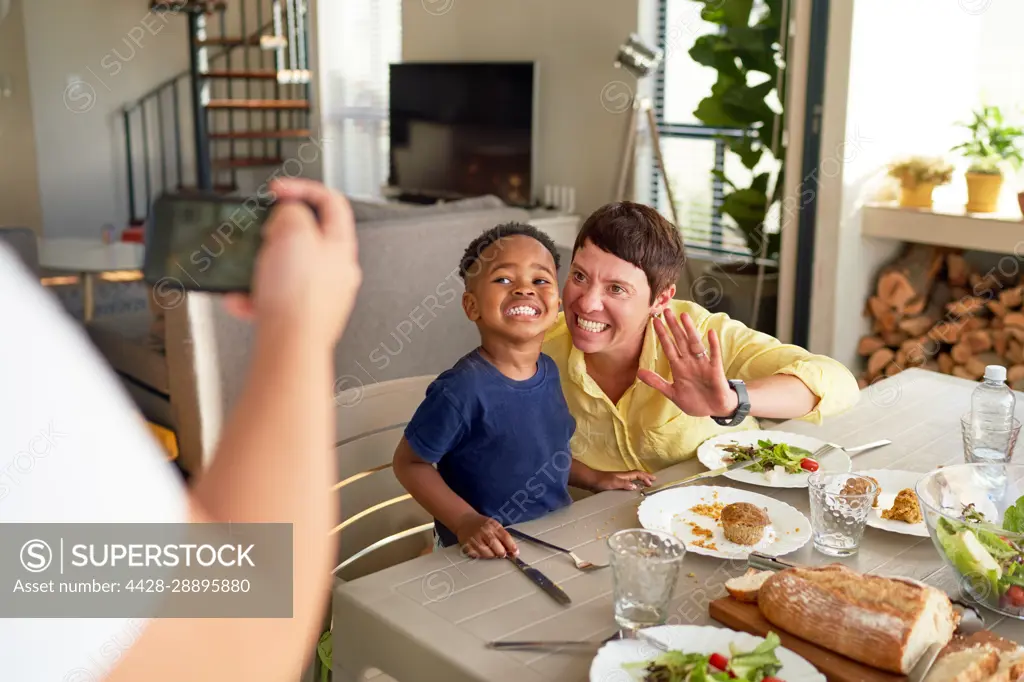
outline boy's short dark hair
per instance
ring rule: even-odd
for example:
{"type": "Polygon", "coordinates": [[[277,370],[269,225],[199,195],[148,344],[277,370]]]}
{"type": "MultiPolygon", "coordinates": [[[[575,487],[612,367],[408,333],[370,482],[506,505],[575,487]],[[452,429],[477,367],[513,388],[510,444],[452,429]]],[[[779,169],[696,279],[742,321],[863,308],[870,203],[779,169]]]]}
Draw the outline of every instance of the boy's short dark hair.
{"type": "Polygon", "coordinates": [[[459,273],[463,280],[466,280],[470,269],[480,258],[483,251],[503,238],[520,235],[532,238],[541,243],[552,255],[557,273],[561,261],[555,244],[549,236],[532,225],[514,222],[497,225],[484,232],[470,243],[460,261],[459,273]]]}
{"type": "Polygon", "coordinates": [[[643,270],[650,286],[652,303],[657,295],[669,286],[677,282],[686,260],[685,247],[678,229],[653,208],[633,202],[623,201],[608,204],[596,210],[584,223],[574,244],[573,255],[589,240],[597,247],[643,270]]]}

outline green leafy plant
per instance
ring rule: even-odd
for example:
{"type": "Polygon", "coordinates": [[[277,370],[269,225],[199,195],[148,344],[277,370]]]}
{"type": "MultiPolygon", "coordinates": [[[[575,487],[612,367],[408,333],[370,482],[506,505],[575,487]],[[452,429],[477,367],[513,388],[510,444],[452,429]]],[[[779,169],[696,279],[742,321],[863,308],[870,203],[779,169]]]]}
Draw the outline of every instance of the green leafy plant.
{"type": "Polygon", "coordinates": [[[911,156],[907,158],[897,160],[889,164],[888,169],[889,175],[899,179],[906,186],[913,187],[920,184],[926,184],[943,185],[951,182],[954,170],[953,166],[940,157],[911,156]]]}
{"type": "Polygon", "coordinates": [[[693,116],[708,126],[740,129],[746,132],[740,137],[723,137],[729,151],[736,154],[746,169],[753,171],[766,152],[778,163],[773,187],[769,188],[772,178],[769,172],[758,173],[748,184],[743,185],[716,171],[712,173],[726,184],[721,210],[735,221],[748,247],[754,255],[777,260],[781,239],[779,232],[766,232],[765,222],[771,207],[780,201],[783,187],[783,161],[785,152],[781,137],[784,129],[783,111],[778,102],[785,102],[784,80],[779,78],[782,69],[786,32],[780,31],[783,21],[783,0],[696,0],[703,4],[701,18],[720,27],[720,32],[699,37],[688,53],[696,62],[715,69],[719,74],[710,95],[701,100],[693,116]]]}
{"type": "Polygon", "coordinates": [[[1005,163],[1018,170],[1024,162],[1024,152],[1018,145],[1018,140],[1024,136],[1024,131],[1019,127],[1007,124],[999,107],[986,105],[973,113],[973,121],[957,124],[970,132],[970,139],[952,148],[952,151],[959,151],[972,162],[967,172],[998,175],[1002,173],[1000,166],[1005,163]]]}

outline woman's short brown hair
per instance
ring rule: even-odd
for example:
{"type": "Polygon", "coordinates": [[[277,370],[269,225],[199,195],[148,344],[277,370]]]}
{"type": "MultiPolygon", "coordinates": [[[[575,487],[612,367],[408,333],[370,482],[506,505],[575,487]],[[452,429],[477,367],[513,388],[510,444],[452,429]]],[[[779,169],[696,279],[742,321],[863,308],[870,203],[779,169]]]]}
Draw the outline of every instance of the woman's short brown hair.
{"type": "Polygon", "coordinates": [[[651,302],[667,287],[677,282],[685,262],[685,248],[681,237],[676,227],[652,207],[632,202],[624,201],[607,204],[593,212],[584,223],[574,244],[573,255],[589,240],[597,247],[640,268],[646,275],[651,291],[651,302]]]}

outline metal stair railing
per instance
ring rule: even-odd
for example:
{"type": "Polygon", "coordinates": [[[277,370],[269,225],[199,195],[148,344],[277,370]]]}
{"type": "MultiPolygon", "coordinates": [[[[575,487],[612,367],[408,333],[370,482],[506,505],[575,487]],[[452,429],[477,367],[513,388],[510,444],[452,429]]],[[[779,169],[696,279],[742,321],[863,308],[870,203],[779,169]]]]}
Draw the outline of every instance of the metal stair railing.
{"type": "MultiPolygon", "coordinates": [[[[268,159],[268,139],[261,132],[282,131],[282,110],[273,111],[269,122],[266,110],[224,111],[227,120],[215,121],[209,108],[214,77],[206,74],[213,72],[226,79],[226,100],[235,99],[236,80],[244,80],[244,99],[253,100],[253,79],[264,83],[255,89],[262,99],[282,99],[282,88],[286,98],[309,101],[309,80],[307,45],[308,15],[306,0],[287,0],[287,7],[279,0],[270,0],[272,19],[264,22],[264,1],[256,2],[256,30],[249,32],[249,17],[243,0],[238,5],[242,39],[239,45],[229,45],[225,33],[225,6],[218,4],[220,44],[225,46],[211,54],[212,45],[202,43],[210,38],[206,4],[198,3],[188,14],[190,68],[166,80],[120,109],[124,133],[129,217],[132,224],[143,223],[155,195],[172,188],[229,191],[237,187],[236,166],[227,163],[231,181],[221,183],[214,175],[214,132],[227,141],[228,161],[240,160],[235,133],[251,133],[244,144],[249,158],[268,159]],[[241,47],[244,76],[232,76],[233,51],[241,47]],[[252,70],[252,49],[257,45],[264,48],[259,54],[257,71],[252,70]],[[183,99],[181,91],[187,84],[189,100],[183,99]],[[272,95],[267,92],[268,80],[273,80],[272,95]],[[223,63],[224,71],[215,71],[223,63]],[[186,123],[192,130],[182,130],[186,123]]],[[[281,136],[274,138],[275,158],[281,158],[281,136]]],[[[294,130],[295,111],[287,111],[288,127],[294,130]]],[[[304,123],[308,129],[308,111],[304,123]]]]}

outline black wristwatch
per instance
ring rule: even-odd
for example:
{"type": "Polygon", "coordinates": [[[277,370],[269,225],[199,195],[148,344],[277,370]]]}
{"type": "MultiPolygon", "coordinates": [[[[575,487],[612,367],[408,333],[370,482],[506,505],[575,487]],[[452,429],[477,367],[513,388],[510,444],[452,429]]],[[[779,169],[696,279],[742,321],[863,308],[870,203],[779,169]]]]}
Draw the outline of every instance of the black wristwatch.
{"type": "Polygon", "coordinates": [[[744,382],[740,380],[728,380],[730,387],[736,392],[738,399],[738,404],[734,413],[728,417],[711,417],[715,422],[722,426],[735,426],[740,424],[749,414],[751,408],[747,390],[744,382]]]}

